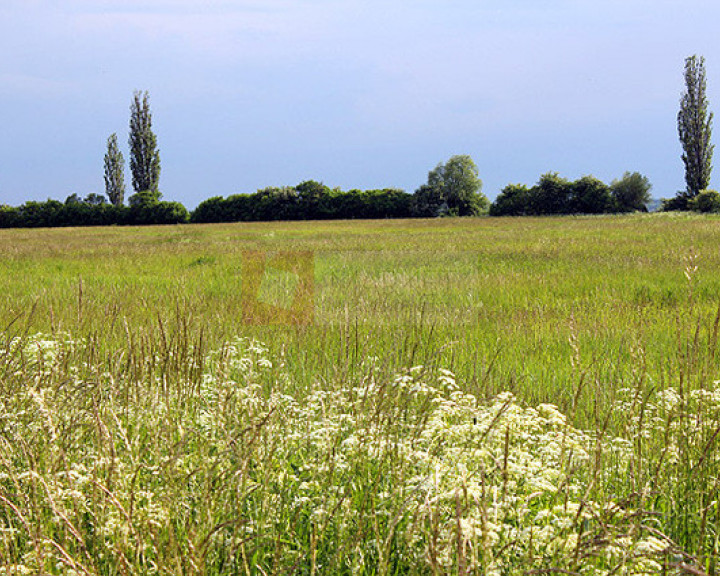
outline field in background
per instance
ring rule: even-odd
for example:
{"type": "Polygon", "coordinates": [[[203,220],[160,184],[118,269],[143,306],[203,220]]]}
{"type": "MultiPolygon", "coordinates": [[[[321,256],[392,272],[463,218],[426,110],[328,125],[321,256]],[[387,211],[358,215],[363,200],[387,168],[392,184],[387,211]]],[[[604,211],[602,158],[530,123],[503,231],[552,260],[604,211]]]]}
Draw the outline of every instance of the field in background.
{"type": "MultiPolygon", "coordinates": [[[[239,337],[261,341],[264,346],[258,354],[238,344],[238,357],[267,357],[271,372],[239,370],[234,379],[249,378],[257,388],[253,414],[236,425],[259,427],[285,411],[310,432],[325,417],[330,428],[361,412],[353,391],[372,383],[394,382],[398,374],[452,374],[453,386],[488,407],[487,432],[470,443],[488,441],[507,410],[550,403],[568,416],[573,432],[595,431],[576,445],[588,451],[582,485],[564,537],[542,553],[525,550],[518,537],[497,548],[481,523],[470,527],[468,485],[477,482],[474,509],[485,513],[485,483],[454,478],[445,528],[429,497],[412,509],[408,493],[397,494],[382,514],[360,515],[382,500],[379,492],[346,498],[328,518],[352,501],[361,527],[311,519],[320,505],[311,503],[307,516],[288,503],[275,526],[264,499],[242,517],[264,510],[269,541],[261,545],[257,533],[222,544],[212,539],[236,525],[226,518],[228,502],[263,493],[257,486],[272,481],[271,466],[251,485],[237,486],[212,519],[195,510],[184,524],[147,537],[150,544],[121,546],[112,535],[90,546],[83,528],[70,520],[49,532],[47,553],[78,572],[114,573],[93,545],[140,571],[160,553],[194,556],[197,567],[176,565],[177,573],[228,571],[240,573],[322,573],[322,566],[364,573],[514,573],[522,567],[553,568],[566,556],[576,558],[564,570],[584,565],[583,525],[613,523],[582,512],[584,498],[606,499],[619,509],[647,512],[652,521],[640,526],[616,515],[617,535],[651,550],[628,552],[603,532],[621,553],[591,550],[593,559],[607,556],[607,566],[664,552],[664,570],[715,570],[720,512],[717,499],[719,397],[703,405],[701,390],[711,395],[720,372],[716,354],[720,289],[720,219],[673,213],[614,217],[357,221],[0,231],[0,324],[6,348],[3,395],[17,394],[38,364],[10,359],[38,333],[85,342],[48,373],[49,381],[66,382],[72,363],[93,368],[93,382],[110,372],[113,382],[127,381],[124,409],[147,410],[184,415],[208,365],[216,367],[212,354],[239,337]],[[313,252],[315,263],[315,318],[311,325],[250,326],[242,317],[242,257],[245,250],[313,252]],[[626,464],[599,459],[605,437],[629,442],[626,464]],[[317,419],[302,400],[332,392],[351,395],[350,410],[334,397],[319,401],[329,413],[317,419]],[[655,401],[653,394],[679,394],[676,409],[655,401]],[[300,405],[272,404],[273,394],[284,394],[300,405]],[[220,550],[231,550],[236,563],[224,566],[220,550]],[[683,419],[707,412],[707,418],[692,425],[683,419]],[[418,558],[402,560],[414,548],[425,550],[418,558]],[[362,543],[342,540],[352,534],[364,534],[362,543]],[[603,476],[614,465],[620,470],[614,479],[603,476]],[[516,400],[497,400],[497,394],[510,392],[516,400]],[[627,489],[617,488],[618,478],[627,478],[627,489]],[[353,561],[346,567],[337,547],[353,561]],[[503,554],[520,560],[502,565],[503,554]],[[671,457],[663,452],[668,445],[678,452],[671,457]]],[[[419,443],[433,421],[431,405],[446,406],[455,393],[438,386],[412,417],[402,410],[415,402],[400,394],[387,405],[377,399],[373,433],[396,434],[399,445],[417,431],[419,443]],[[402,433],[381,417],[383,411],[414,423],[402,433]]],[[[40,500],[14,500],[6,482],[0,515],[10,532],[0,540],[0,565],[17,565],[32,546],[20,536],[34,514],[43,523],[40,500]]],[[[497,438],[498,489],[506,497],[511,425],[506,423],[497,438]]],[[[144,431],[211,461],[213,451],[186,440],[181,424],[173,433],[144,431]]],[[[128,503],[99,478],[119,472],[93,472],[95,497],[113,500],[130,526],[128,503]]],[[[412,482],[394,456],[379,468],[392,480],[382,494],[412,482]]],[[[571,476],[564,441],[558,465],[567,478],[552,492],[567,504],[571,476]]],[[[126,438],[130,469],[141,484],[143,451],[126,438]]],[[[268,277],[263,289],[280,303],[290,278],[268,277]]],[[[255,455],[252,437],[241,460],[267,463],[267,446],[255,455]]],[[[478,420],[485,413],[449,409],[452,418],[478,420]]],[[[98,436],[111,437],[96,405],[94,415],[98,436]]],[[[326,471],[316,490],[325,491],[338,480],[326,471]]],[[[30,449],[23,452],[41,476],[45,456],[29,457],[30,449]]],[[[142,539],[138,527],[123,531],[125,540],[142,539]]],[[[206,484],[198,488],[208,503],[213,490],[206,484]]],[[[303,434],[282,419],[288,436],[303,434]]],[[[379,469],[358,469],[368,481],[379,469]]],[[[440,445],[422,448],[435,459],[440,445]]],[[[18,491],[25,480],[8,474],[18,491]]],[[[299,478],[306,461],[291,465],[299,478]]],[[[11,438],[6,418],[0,437],[11,438]]],[[[230,482],[225,471],[215,481],[230,482]]],[[[521,526],[515,515],[508,525],[521,526]]]]}
{"type": "Polygon", "coordinates": [[[425,221],[382,221],[0,231],[0,318],[15,331],[68,332],[110,346],[124,346],[129,335],[150,337],[149,346],[157,346],[160,331],[197,340],[213,347],[236,335],[255,336],[276,352],[282,351],[298,385],[307,386],[342,375],[367,356],[376,356],[389,373],[415,364],[438,363],[456,372],[468,388],[484,397],[510,389],[529,402],[550,401],[567,408],[580,368],[589,373],[588,398],[593,406],[634,370],[633,348],[642,344],[652,376],[660,381],[672,375],[678,335],[690,312],[713,315],[720,300],[720,220],[681,214],[619,217],[535,219],[456,219],[425,221]],[[315,256],[315,322],[310,327],[244,325],[241,305],[242,251],[312,251],[315,256]],[[580,365],[572,367],[578,353],[580,365]]]}

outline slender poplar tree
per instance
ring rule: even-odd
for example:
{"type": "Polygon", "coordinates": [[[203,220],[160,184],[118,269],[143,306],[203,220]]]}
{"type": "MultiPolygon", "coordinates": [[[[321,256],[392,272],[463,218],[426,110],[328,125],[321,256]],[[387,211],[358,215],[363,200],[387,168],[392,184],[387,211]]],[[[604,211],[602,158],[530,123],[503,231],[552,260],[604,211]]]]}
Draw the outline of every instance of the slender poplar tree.
{"type": "Polygon", "coordinates": [[[678,117],[678,131],[683,150],[682,159],[685,165],[685,177],[687,189],[684,194],[685,200],[693,198],[701,191],[708,187],[712,169],[712,158],[714,146],[710,143],[713,114],[708,109],[708,103],[706,95],[706,76],[703,56],[694,55],[685,59],[685,78],[686,90],[681,99],[678,117]]]}
{"type": "Polygon", "coordinates": [[[107,150],[104,160],[104,174],[106,195],[112,204],[116,206],[121,206],[124,202],[125,189],[124,178],[124,159],[122,154],[118,147],[117,136],[115,132],[108,138],[107,145],[107,150]]]}
{"type": "Polygon", "coordinates": [[[145,193],[157,200],[160,196],[159,188],[160,160],[156,137],[152,130],[152,117],[149,105],[149,97],[147,92],[135,91],[131,108],[129,143],[130,151],[130,166],[133,188],[136,193],[145,193]]]}

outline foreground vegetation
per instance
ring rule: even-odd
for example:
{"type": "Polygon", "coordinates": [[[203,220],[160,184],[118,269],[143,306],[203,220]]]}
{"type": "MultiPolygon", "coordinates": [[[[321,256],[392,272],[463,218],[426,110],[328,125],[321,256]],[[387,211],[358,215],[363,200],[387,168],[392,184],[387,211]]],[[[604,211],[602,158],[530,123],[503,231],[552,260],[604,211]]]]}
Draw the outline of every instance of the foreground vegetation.
{"type": "MultiPolygon", "coordinates": [[[[251,224],[153,228],[0,231],[0,319],[0,568],[4,573],[351,574],[536,574],[562,571],[585,574],[717,573],[720,520],[718,501],[720,413],[717,349],[720,294],[720,220],[680,213],[621,217],[251,224]],[[315,255],[315,319],[309,326],[248,326],[241,317],[242,251],[311,250],[315,255]]],[[[263,297],[281,303],[287,277],[269,274],[263,297]]]]}

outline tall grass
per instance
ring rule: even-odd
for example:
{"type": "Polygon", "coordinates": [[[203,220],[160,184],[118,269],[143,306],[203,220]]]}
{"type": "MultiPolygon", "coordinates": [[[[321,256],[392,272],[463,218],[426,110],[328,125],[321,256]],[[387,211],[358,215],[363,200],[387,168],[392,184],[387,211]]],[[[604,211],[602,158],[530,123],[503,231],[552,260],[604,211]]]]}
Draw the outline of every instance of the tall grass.
{"type": "Polygon", "coordinates": [[[172,574],[542,574],[718,573],[720,391],[718,387],[718,219],[662,217],[277,224],[116,230],[7,231],[0,238],[3,334],[0,338],[0,569],[5,573],[172,574]],[[247,248],[314,250],[316,261],[316,320],[312,326],[246,326],[240,314],[240,253],[247,248]]]}
{"type": "Polygon", "coordinates": [[[181,346],[131,344],[112,355],[101,355],[93,342],[33,335],[3,341],[0,419],[1,568],[5,573],[96,574],[165,573],[190,574],[351,574],[509,574],[558,572],[589,574],[715,573],[718,554],[718,456],[715,443],[720,430],[720,388],[716,382],[685,380],[682,387],[646,388],[642,368],[633,386],[618,390],[614,405],[595,429],[582,430],[552,404],[530,407],[508,392],[485,402],[462,390],[450,371],[414,366],[388,380],[372,357],[365,360],[354,380],[325,383],[296,396],[282,363],[257,342],[240,338],[201,356],[202,342],[186,342],[181,346]],[[619,419],[620,434],[610,432],[610,418],[619,419]]]}

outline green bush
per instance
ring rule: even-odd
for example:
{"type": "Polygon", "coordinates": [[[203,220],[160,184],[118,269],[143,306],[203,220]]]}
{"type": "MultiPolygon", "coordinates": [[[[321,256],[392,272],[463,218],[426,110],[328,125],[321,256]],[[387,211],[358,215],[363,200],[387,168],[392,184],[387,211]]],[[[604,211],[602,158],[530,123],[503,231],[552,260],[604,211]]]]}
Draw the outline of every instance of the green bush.
{"type": "Polygon", "coordinates": [[[177,202],[160,201],[160,202],[136,204],[129,208],[129,218],[127,223],[135,225],[145,225],[176,224],[185,223],[190,220],[188,212],[184,206],[177,202]]]}
{"type": "Polygon", "coordinates": [[[592,176],[585,176],[571,184],[571,192],[570,205],[572,213],[583,214],[599,214],[613,212],[613,199],[609,187],[604,183],[598,179],[592,176]]]}
{"type": "Polygon", "coordinates": [[[720,193],[714,190],[707,189],[700,192],[696,197],[689,201],[689,207],[693,210],[704,213],[720,213],[720,193]]]}
{"type": "Polygon", "coordinates": [[[130,207],[145,205],[149,205],[154,204],[160,201],[162,195],[159,191],[149,190],[143,190],[145,191],[140,191],[130,197],[128,201],[130,207]]]}
{"type": "Polygon", "coordinates": [[[690,210],[690,204],[691,198],[686,194],[680,191],[675,197],[668,199],[662,199],[661,211],[665,212],[690,210]]]}
{"type": "Polygon", "coordinates": [[[503,189],[490,207],[489,216],[522,216],[527,215],[530,205],[529,196],[530,192],[526,185],[520,184],[509,184],[503,189]]]}
{"type": "Polygon", "coordinates": [[[319,182],[305,181],[294,187],[270,187],[259,190],[253,194],[237,194],[224,199],[218,196],[201,202],[192,213],[190,220],[197,223],[253,221],[351,219],[392,218],[411,217],[413,196],[400,189],[364,190],[351,190],[346,192],[336,188],[332,189],[319,182]]]}
{"type": "Polygon", "coordinates": [[[18,217],[18,208],[12,207],[5,205],[0,205],[0,228],[10,228],[17,227],[18,217]]]}
{"type": "Polygon", "coordinates": [[[615,210],[619,212],[647,211],[647,204],[650,200],[650,190],[652,186],[648,178],[637,172],[626,172],[620,180],[614,180],[610,186],[610,190],[616,205],[615,210]]]}
{"type": "Polygon", "coordinates": [[[567,180],[561,177],[555,172],[551,172],[543,175],[531,191],[530,198],[530,213],[538,215],[563,214],[568,214],[572,213],[572,206],[571,202],[572,194],[572,184],[567,180]]]}
{"type": "Polygon", "coordinates": [[[215,196],[202,201],[195,209],[192,213],[190,219],[191,223],[212,223],[223,222],[227,209],[226,207],[227,201],[220,196],[215,196]]]}
{"type": "Polygon", "coordinates": [[[440,186],[431,184],[423,184],[417,189],[413,195],[411,205],[411,215],[414,217],[436,217],[446,215],[448,211],[448,206],[446,201],[444,200],[442,190],[440,186]]]}

